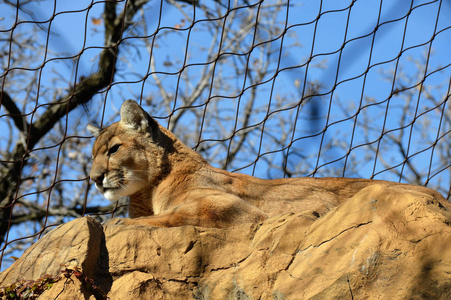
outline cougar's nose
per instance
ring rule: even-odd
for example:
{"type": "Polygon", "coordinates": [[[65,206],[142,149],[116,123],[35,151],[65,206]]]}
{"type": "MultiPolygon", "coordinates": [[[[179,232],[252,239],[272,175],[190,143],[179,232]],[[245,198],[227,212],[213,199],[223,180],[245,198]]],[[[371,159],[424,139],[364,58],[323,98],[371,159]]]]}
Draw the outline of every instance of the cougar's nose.
{"type": "Polygon", "coordinates": [[[91,180],[100,185],[102,185],[103,180],[104,178],[104,174],[102,173],[98,174],[90,174],[90,176],[91,180]]]}

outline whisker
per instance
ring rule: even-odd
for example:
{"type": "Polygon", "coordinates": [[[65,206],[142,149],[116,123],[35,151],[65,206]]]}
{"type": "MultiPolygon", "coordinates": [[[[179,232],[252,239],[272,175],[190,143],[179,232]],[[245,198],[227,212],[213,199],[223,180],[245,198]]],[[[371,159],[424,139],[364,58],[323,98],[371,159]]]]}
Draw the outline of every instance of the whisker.
{"type": "Polygon", "coordinates": [[[128,180],[143,181],[145,180],[141,178],[133,175],[131,175],[123,177],[126,178],[128,180]]]}
{"type": "Polygon", "coordinates": [[[126,178],[127,181],[145,181],[143,179],[137,178],[126,178]]]}

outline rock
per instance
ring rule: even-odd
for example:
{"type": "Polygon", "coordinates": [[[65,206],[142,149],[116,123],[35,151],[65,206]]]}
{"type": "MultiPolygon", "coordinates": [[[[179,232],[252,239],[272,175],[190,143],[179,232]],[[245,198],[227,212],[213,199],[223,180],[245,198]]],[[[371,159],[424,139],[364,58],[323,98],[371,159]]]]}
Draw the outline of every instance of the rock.
{"type": "Polygon", "coordinates": [[[102,226],[90,216],[87,216],[59,226],[45,235],[27,250],[24,253],[12,266],[0,274],[0,286],[4,286],[21,279],[35,280],[46,274],[57,275],[64,265],[71,267],[81,267],[88,276],[93,276],[96,269],[96,265],[101,251],[100,247],[103,236],[102,226]]]}
{"type": "MultiPolygon", "coordinates": [[[[80,267],[86,277],[92,279],[110,299],[345,299],[374,299],[451,299],[451,205],[443,199],[436,199],[424,193],[376,184],[365,189],[320,218],[313,212],[290,213],[270,218],[262,224],[247,224],[225,229],[208,228],[188,226],[168,228],[124,225],[111,225],[104,227],[90,217],[81,218],[60,226],[43,237],[9,268],[0,275],[0,286],[6,286],[21,278],[36,280],[45,273],[58,274],[61,264],[80,267]]],[[[51,299],[57,295],[63,299],[99,299],[86,284],[71,276],[58,282],[41,295],[41,299],[51,299]]]]}
{"type": "Polygon", "coordinates": [[[73,275],[66,279],[63,279],[55,283],[50,289],[45,291],[40,295],[39,300],[52,300],[60,298],[66,300],[78,300],[82,299],[91,300],[96,300],[95,296],[90,292],[87,289],[82,282],[77,279],[76,276],[73,275]]]}

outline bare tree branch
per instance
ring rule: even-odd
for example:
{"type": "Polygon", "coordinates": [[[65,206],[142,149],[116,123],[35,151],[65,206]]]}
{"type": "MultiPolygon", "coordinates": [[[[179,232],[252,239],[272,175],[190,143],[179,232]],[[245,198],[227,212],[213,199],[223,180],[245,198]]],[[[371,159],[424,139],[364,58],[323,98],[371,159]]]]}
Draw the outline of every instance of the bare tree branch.
{"type": "Polygon", "coordinates": [[[27,131],[29,127],[29,125],[21,112],[9,95],[9,94],[4,91],[0,91],[0,105],[2,106],[8,111],[9,115],[13,120],[15,125],[18,129],[19,131],[23,133],[27,131]]]}
{"type": "MultiPolygon", "coordinates": [[[[28,132],[26,144],[19,142],[17,143],[12,156],[13,160],[10,164],[9,168],[2,169],[0,175],[0,242],[3,242],[5,235],[9,230],[11,219],[11,209],[21,181],[20,177],[21,171],[27,163],[27,157],[38,141],[42,139],[54,126],[61,118],[68,114],[77,107],[90,101],[95,94],[112,83],[116,69],[115,68],[118,52],[118,48],[124,29],[131,25],[131,20],[138,9],[148,1],[128,1],[125,9],[117,18],[116,13],[116,1],[106,1],[104,10],[105,16],[105,49],[101,52],[98,64],[98,71],[83,79],[66,95],[60,98],[55,103],[48,103],[40,106],[49,106],[46,110],[32,126],[28,126],[28,132]]],[[[8,95],[2,92],[2,103],[14,116],[14,122],[19,129],[25,130],[25,126],[18,117],[23,116],[8,95]]]]}

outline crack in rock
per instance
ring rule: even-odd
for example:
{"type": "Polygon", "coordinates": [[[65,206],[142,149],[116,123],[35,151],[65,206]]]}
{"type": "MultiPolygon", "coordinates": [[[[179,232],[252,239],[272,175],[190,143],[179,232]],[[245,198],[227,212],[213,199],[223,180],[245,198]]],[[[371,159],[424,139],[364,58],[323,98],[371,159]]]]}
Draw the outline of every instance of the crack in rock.
{"type": "Polygon", "coordinates": [[[317,245],[312,245],[312,244],[307,247],[303,249],[298,250],[297,253],[293,254],[295,255],[298,253],[303,252],[311,248],[311,247],[315,247],[315,248],[319,247],[324,244],[327,243],[336,238],[342,234],[352,229],[358,228],[362,226],[370,224],[373,221],[369,221],[367,222],[358,224],[345,229],[336,235],[329,239],[323,241],[317,245]]]}
{"type": "Polygon", "coordinates": [[[368,221],[368,222],[358,224],[345,229],[336,235],[329,239],[321,242],[321,243],[315,246],[314,245],[310,245],[307,247],[303,249],[301,249],[295,252],[292,256],[292,258],[290,262],[289,262],[284,270],[287,271],[293,263],[295,259],[297,254],[308,250],[309,249],[313,247],[317,248],[326,243],[336,238],[342,234],[352,229],[354,229],[372,223],[372,221],[368,221]]]}
{"type": "Polygon", "coordinates": [[[368,221],[368,222],[358,224],[354,226],[350,227],[346,229],[345,229],[336,235],[329,239],[322,242],[316,246],[314,247],[319,247],[324,244],[331,241],[332,240],[336,238],[342,234],[352,229],[358,228],[362,226],[367,225],[371,223],[372,223],[372,221],[368,221]]]}

